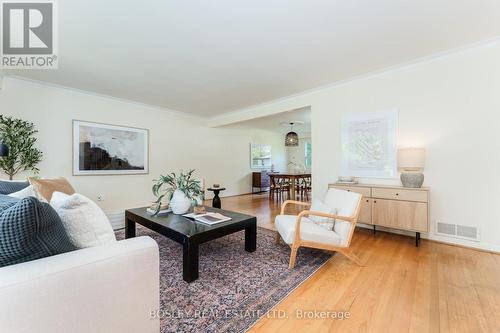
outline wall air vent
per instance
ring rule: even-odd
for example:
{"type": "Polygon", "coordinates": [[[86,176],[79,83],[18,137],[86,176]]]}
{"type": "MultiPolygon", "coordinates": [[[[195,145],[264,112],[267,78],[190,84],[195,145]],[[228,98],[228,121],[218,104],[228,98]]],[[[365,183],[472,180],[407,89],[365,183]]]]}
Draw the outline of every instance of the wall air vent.
{"type": "Polygon", "coordinates": [[[478,235],[477,228],[468,226],[457,225],[457,236],[467,238],[476,240],[478,239],[478,235]]]}
{"type": "Polygon", "coordinates": [[[451,224],[439,222],[437,222],[437,233],[455,236],[456,234],[456,226],[455,224],[451,224]]]}
{"type": "Polygon", "coordinates": [[[475,227],[452,224],[440,222],[436,222],[436,233],[445,236],[450,236],[456,238],[465,239],[475,241],[479,241],[479,233],[477,228],[475,227]]]}

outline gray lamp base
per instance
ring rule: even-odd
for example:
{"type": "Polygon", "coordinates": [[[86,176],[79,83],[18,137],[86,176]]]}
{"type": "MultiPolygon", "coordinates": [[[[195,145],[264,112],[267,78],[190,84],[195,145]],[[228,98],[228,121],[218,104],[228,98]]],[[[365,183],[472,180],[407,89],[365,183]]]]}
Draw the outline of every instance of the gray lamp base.
{"type": "Polygon", "coordinates": [[[424,181],[424,175],[421,173],[402,173],[401,176],[401,181],[404,187],[413,188],[421,188],[424,181]]]}

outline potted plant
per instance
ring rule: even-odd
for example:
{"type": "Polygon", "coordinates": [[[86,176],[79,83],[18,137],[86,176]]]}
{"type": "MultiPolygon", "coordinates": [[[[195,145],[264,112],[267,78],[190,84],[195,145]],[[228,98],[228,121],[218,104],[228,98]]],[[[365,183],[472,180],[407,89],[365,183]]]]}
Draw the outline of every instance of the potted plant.
{"type": "Polygon", "coordinates": [[[9,151],[8,155],[0,159],[0,169],[9,176],[10,181],[18,173],[24,171],[33,171],[36,175],[39,170],[37,166],[41,161],[43,156],[42,152],[34,146],[37,140],[35,136],[37,132],[33,123],[26,121],[2,115],[0,115],[0,142],[6,145],[9,151]]]}
{"type": "Polygon", "coordinates": [[[165,197],[169,200],[171,209],[174,214],[185,214],[190,208],[192,203],[197,203],[203,196],[203,192],[200,181],[192,178],[192,176],[195,170],[194,169],[185,174],[181,171],[179,175],[173,173],[163,176],[162,174],[159,179],[155,180],[152,189],[153,193],[157,198],[156,202],[158,207],[160,207],[160,203],[165,197]]]}

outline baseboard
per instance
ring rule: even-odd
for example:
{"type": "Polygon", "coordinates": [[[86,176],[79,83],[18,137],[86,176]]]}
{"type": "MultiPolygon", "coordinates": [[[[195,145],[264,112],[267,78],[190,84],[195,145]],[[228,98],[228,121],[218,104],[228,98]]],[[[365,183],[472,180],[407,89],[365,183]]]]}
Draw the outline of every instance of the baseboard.
{"type": "Polygon", "coordinates": [[[426,237],[430,241],[447,245],[459,247],[484,252],[496,254],[500,254],[500,247],[499,245],[484,243],[476,243],[472,244],[472,245],[449,241],[447,238],[436,236],[426,237]]]}
{"type": "MultiPolygon", "coordinates": [[[[219,196],[221,199],[225,198],[229,198],[242,196],[251,195],[257,195],[261,194],[268,193],[268,191],[265,191],[261,192],[252,192],[237,194],[223,195],[223,192],[220,193],[219,196]]],[[[210,194],[205,197],[205,201],[210,203],[213,198],[213,194],[210,194]]]]}
{"type": "Polygon", "coordinates": [[[262,194],[267,192],[269,191],[262,191],[260,192],[252,192],[237,194],[225,196],[219,196],[222,198],[227,198],[243,196],[249,195],[253,195],[262,194]]]}
{"type": "MultiPolygon", "coordinates": [[[[474,242],[465,240],[453,239],[449,239],[444,237],[425,233],[421,233],[421,238],[438,243],[470,249],[489,253],[500,254],[500,245],[491,244],[482,242],[474,242]]],[[[390,233],[412,237],[415,237],[415,232],[413,232],[377,226],[376,230],[390,233]]],[[[357,226],[358,227],[369,229],[373,229],[373,225],[358,223],[357,226]]]]}

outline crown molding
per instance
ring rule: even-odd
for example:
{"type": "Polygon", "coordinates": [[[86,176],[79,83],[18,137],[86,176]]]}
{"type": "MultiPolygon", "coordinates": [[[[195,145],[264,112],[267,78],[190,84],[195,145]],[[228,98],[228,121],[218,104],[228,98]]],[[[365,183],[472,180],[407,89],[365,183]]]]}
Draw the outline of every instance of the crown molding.
{"type": "MultiPolygon", "coordinates": [[[[162,107],[128,99],[116,97],[95,92],[71,87],[66,86],[44,81],[26,78],[21,76],[13,75],[3,75],[4,81],[7,80],[21,81],[21,82],[37,86],[48,87],[72,92],[76,93],[100,98],[122,103],[131,104],[146,108],[153,110],[164,112],[172,116],[204,124],[206,123],[207,119],[190,113],[167,108],[162,107]]],[[[0,81],[2,78],[0,74],[0,81]]]]}

